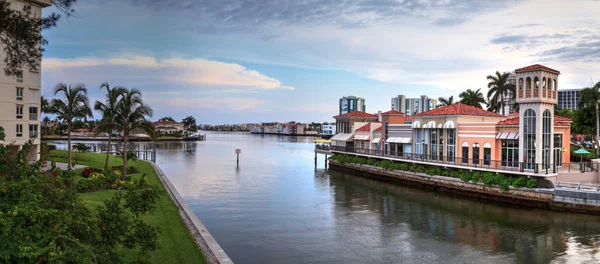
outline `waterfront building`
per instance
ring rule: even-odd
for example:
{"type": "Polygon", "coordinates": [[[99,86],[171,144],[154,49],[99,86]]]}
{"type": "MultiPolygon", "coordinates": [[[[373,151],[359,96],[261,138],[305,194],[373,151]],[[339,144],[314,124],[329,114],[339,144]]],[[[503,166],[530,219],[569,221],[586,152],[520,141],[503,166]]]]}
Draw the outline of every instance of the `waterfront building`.
{"type": "Polygon", "coordinates": [[[431,110],[437,108],[438,103],[437,99],[431,98],[425,95],[421,95],[421,97],[417,98],[408,98],[404,95],[399,95],[396,97],[391,98],[391,109],[397,111],[405,113],[408,116],[418,113],[431,110]]]}
{"type": "MultiPolygon", "coordinates": [[[[547,177],[556,177],[561,166],[570,166],[570,133],[571,119],[554,115],[554,107],[557,103],[558,76],[560,72],[542,65],[537,64],[514,70],[517,86],[516,102],[519,106],[519,111],[506,116],[460,103],[415,114],[409,126],[405,125],[406,117],[402,120],[402,114],[393,112],[386,117],[385,113],[380,114],[382,120],[376,120],[378,116],[365,113],[359,116],[365,120],[355,121],[359,117],[354,117],[355,122],[382,122],[382,141],[386,143],[385,151],[380,155],[389,158],[410,160],[415,163],[466,168],[502,172],[509,171],[514,174],[531,175],[543,174],[547,177]]],[[[349,133],[356,133],[352,128],[352,119],[349,115],[334,116],[341,130],[334,138],[346,139],[349,133]]],[[[344,144],[332,143],[332,152],[353,152],[354,142],[344,144]]],[[[378,155],[369,151],[369,155],[378,155]]]]}
{"type": "Polygon", "coordinates": [[[567,109],[578,110],[579,103],[580,99],[580,91],[583,89],[565,89],[561,90],[558,90],[558,105],[559,109],[567,109]]]}
{"type": "Polygon", "coordinates": [[[321,125],[321,135],[327,137],[331,137],[336,134],[336,125],[334,124],[329,124],[325,125],[321,125]]]}
{"type": "MultiPolygon", "coordinates": [[[[32,147],[27,158],[30,160],[38,160],[40,156],[40,142],[41,88],[41,72],[39,68],[41,65],[41,58],[37,70],[27,68],[23,68],[20,72],[13,76],[0,74],[0,127],[4,127],[5,137],[4,141],[0,141],[1,144],[12,144],[10,151],[15,153],[20,150],[25,143],[32,139],[32,147]]],[[[27,5],[31,6],[32,15],[40,17],[42,13],[43,8],[51,6],[52,2],[49,0],[24,0],[20,1],[14,0],[8,0],[9,7],[16,10],[21,10],[27,5]]],[[[4,47],[0,47],[0,58],[6,57],[4,47]]],[[[0,60],[0,68],[4,69],[6,65],[3,60],[0,60]]]]}
{"type": "Polygon", "coordinates": [[[366,108],[365,99],[363,98],[358,97],[354,96],[345,96],[339,99],[339,113],[340,115],[345,114],[356,111],[365,112],[366,112],[366,108]]]}
{"type": "Polygon", "coordinates": [[[163,119],[159,119],[161,120],[152,123],[154,126],[158,135],[170,135],[180,133],[184,132],[183,131],[183,124],[180,123],[175,121],[163,119]]]}
{"type": "Polygon", "coordinates": [[[377,122],[369,122],[365,123],[361,122],[357,122],[355,125],[359,127],[355,131],[353,138],[354,142],[354,146],[356,150],[365,153],[370,153],[370,150],[374,150],[378,153],[380,145],[378,141],[373,145],[374,135],[374,131],[381,128],[381,123],[377,122]]]}
{"type": "Polygon", "coordinates": [[[378,121],[378,115],[357,111],[348,113],[335,116],[334,117],[336,121],[336,128],[337,134],[331,138],[333,145],[341,147],[346,147],[350,149],[354,148],[354,143],[353,139],[354,131],[360,127],[365,125],[365,123],[378,121]]]}

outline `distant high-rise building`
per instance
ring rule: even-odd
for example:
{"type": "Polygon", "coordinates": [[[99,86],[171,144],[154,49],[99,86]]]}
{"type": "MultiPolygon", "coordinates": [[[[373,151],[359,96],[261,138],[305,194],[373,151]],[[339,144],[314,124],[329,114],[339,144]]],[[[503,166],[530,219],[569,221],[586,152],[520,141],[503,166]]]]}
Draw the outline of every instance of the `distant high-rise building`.
{"type": "Polygon", "coordinates": [[[395,110],[401,112],[406,113],[407,116],[418,113],[431,110],[437,108],[438,103],[437,99],[430,98],[424,94],[419,98],[408,98],[404,95],[399,95],[396,97],[391,98],[391,106],[392,110],[395,110]]]}
{"type": "Polygon", "coordinates": [[[558,107],[561,109],[569,109],[578,110],[580,91],[583,89],[566,89],[562,90],[558,90],[557,96],[558,98],[558,107]]]}
{"type": "Polygon", "coordinates": [[[355,111],[366,112],[366,108],[365,99],[363,98],[358,97],[354,96],[345,96],[339,99],[339,115],[344,114],[355,111]]]}

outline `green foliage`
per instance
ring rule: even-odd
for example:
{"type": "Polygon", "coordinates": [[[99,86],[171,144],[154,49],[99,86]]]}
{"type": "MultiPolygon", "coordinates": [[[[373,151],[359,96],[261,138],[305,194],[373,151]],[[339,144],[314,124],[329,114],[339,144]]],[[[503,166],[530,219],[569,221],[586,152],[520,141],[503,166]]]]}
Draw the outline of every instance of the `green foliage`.
{"type": "Polygon", "coordinates": [[[537,181],[535,179],[531,178],[529,180],[528,178],[527,184],[527,188],[536,188],[537,186],[537,181]]]}
{"type": "Polygon", "coordinates": [[[486,103],[486,101],[484,98],[482,92],[481,94],[481,89],[474,90],[470,89],[466,89],[468,90],[464,91],[459,94],[460,102],[461,103],[473,106],[478,108],[482,108],[482,103],[486,103]]]}
{"type": "MultiPolygon", "coordinates": [[[[127,160],[132,161],[136,161],[138,160],[137,157],[135,153],[131,151],[130,150],[127,154],[127,160]]],[[[119,157],[122,159],[123,159],[123,154],[124,156],[123,152],[118,152],[117,155],[119,157]]]]}
{"type": "Polygon", "coordinates": [[[5,138],[5,131],[3,127],[0,127],[0,141],[3,141],[5,138]]]}
{"type": "Polygon", "coordinates": [[[467,182],[471,181],[474,178],[471,176],[474,176],[470,173],[464,173],[460,178],[462,181],[467,182]]]}

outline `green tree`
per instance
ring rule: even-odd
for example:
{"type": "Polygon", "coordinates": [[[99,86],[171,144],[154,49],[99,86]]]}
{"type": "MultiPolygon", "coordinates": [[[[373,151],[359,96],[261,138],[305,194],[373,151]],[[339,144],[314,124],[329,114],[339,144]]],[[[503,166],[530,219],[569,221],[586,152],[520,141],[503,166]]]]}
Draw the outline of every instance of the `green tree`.
{"type": "Polygon", "coordinates": [[[71,137],[73,122],[75,118],[83,118],[87,116],[91,117],[93,116],[90,108],[88,104],[87,90],[83,84],[79,84],[74,86],[68,85],[68,86],[64,83],[58,83],[55,88],[54,95],[61,93],[64,99],[53,99],[50,113],[55,114],[59,120],[60,119],[67,123],[68,145],[68,165],[70,170],[72,163],[71,155],[72,153],[71,146],[71,137]]]}
{"type": "MultiPolygon", "coordinates": [[[[595,107],[595,119],[596,131],[595,129],[596,134],[595,141],[600,139],[600,124],[599,109],[598,109],[600,101],[600,81],[592,87],[588,87],[581,90],[580,95],[580,102],[579,108],[590,107],[595,107]]],[[[598,155],[598,149],[596,149],[596,155],[598,155]]]]}
{"type": "Polygon", "coordinates": [[[475,90],[469,89],[465,91],[464,91],[459,94],[460,100],[461,103],[473,106],[481,109],[482,105],[481,104],[486,102],[480,90],[482,89],[479,89],[475,90]]]}
{"type": "MultiPolygon", "coordinates": [[[[43,46],[49,42],[42,37],[42,29],[48,29],[56,26],[61,15],[53,12],[49,15],[45,17],[38,17],[34,15],[30,4],[26,4],[23,9],[19,10],[12,9],[8,1],[4,0],[0,0],[0,43],[3,48],[6,55],[4,59],[6,66],[4,69],[5,75],[15,75],[22,70],[23,67],[27,66],[31,69],[38,69],[43,51],[43,46]]],[[[73,6],[77,0],[51,0],[53,6],[68,17],[74,13],[73,6]]]]}
{"type": "Polygon", "coordinates": [[[123,164],[122,179],[126,178],[128,155],[128,144],[130,132],[135,129],[143,129],[152,139],[156,138],[154,126],[145,118],[152,116],[153,110],[147,105],[145,105],[142,99],[142,94],[138,89],[125,90],[122,97],[117,104],[117,112],[115,116],[115,123],[118,129],[122,130],[123,136],[123,164]]]}
{"type": "Polygon", "coordinates": [[[41,110],[40,108],[41,113],[48,113],[50,106],[50,104],[48,100],[42,96],[41,97],[40,102],[41,106],[41,110]]]}
{"type": "Polygon", "coordinates": [[[444,97],[439,97],[438,99],[438,103],[437,107],[443,107],[451,105],[455,103],[454,101],[454,97],[452,96],[446,98],[444,97]]]}
{"type": "Polygon", "coordinates": [[[107,82],[105,82],[101,85],[100,89],[106,89],[105,102],[97,101],[95,102],[94,109],[102,114],[102,118],[100,122],[96,128],[96,134],[99,134],[100,132],[104,132],[108,133],[108,147],[106,153],[105,165],[104,166],[105,171],[108,171],[109,167],[110,148],[112,141],[112,131],[116,129],[115,121],[117,113],[117,105],[119,101],[122,97],[125,92],[125,89],[121,87],[115,87],[111,88],[107,82]]]}
{"type": "Polygon", "coordinates": [[[164,117],[158,120],[161,121],[175,121],[172,117],[168,116],[164,117]]]}
{"type": "Polygon", "coordinates": [[[188,131],[189,132],[196,132],[197,130],[196,119],[192,116],[186,116],[182,121],[183,127],[184,125],[184,130],[188,131]]]}
{"type": "Polygon", "coordinates": [[[493,106],[494,109],[500,107],[502,115],[505,115],[505,96],[510,94],[515,95],[516,93],[516,86],[509,83],[509,72],[500,73],[499,71],[496,71],[495,75],[489,75],[486,77],[489,81],[488,86],[489,90],[487,96],[490,102],[487,106],[493,106]]]}

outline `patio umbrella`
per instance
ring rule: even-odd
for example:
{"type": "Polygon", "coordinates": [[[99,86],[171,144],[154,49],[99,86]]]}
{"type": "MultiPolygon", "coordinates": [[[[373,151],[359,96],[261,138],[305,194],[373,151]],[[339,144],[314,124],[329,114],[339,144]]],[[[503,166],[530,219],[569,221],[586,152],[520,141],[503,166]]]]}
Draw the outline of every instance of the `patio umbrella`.
{"type": "Polygon", "coordinates": [[[574,154],[580,154],[581,160],[581,167],[583,163],[583,155],[586,154],[590,154],[590,152],[589,152],[583,148],[581,148],[579,149],[575,151],[574,150],[574,154]]]}

